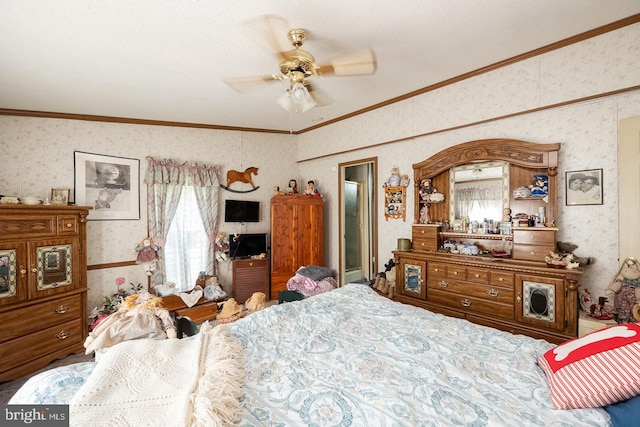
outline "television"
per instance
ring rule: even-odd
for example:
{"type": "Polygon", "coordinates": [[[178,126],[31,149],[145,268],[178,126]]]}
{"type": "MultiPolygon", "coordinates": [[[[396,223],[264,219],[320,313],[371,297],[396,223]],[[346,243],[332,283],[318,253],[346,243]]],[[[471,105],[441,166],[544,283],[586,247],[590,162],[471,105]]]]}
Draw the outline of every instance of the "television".
{"type": "Polygon", "coordinates": [[[255,233],[235,234],[229,233],[229,255],[231,259],[240,258],[248,258],[253,256],[257,256],[261,254],[267,254],[268,246],[268,242],[267,233],[255,233]]]}
{"type": "Polygon", "coordinates": [[[256,201],[230,200],[225,200],[225,222],[260,222],[260,202],[256,201]]]}

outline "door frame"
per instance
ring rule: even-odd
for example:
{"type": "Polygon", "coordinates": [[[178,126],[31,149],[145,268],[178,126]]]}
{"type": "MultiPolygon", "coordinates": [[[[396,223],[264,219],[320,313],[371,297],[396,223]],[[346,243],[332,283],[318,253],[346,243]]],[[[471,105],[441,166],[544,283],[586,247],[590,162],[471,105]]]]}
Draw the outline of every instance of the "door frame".
{"type": "Polygon", "coordinates": [[[345,219],[344,198],[345,170],[349,167],[364,165],[370,165],[372,169],[370,176],[373,182],[369,182],[372,189],[369,195],[367,214],[369,221],[369,226],[367,231],[371,261],[367,264],[368,268],[363,268],[370,281],[378,270],[378,237],[377,204],[378,168],[378,157],[368,158],[339,163],[338,168],[338,179],[339,227],[339,236],[338,240],[339,246],[339,282],[342,287],[345,275],[344,220],[345,219]]]}

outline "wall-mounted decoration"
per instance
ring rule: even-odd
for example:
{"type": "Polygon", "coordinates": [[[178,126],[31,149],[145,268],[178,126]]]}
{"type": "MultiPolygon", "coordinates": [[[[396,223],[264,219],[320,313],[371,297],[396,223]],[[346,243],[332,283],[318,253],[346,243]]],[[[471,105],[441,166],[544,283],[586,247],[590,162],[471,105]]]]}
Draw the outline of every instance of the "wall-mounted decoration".
{"type": "Polygon", "coordinates": [[[385,195],[385,219],[394,218],[400,218],[404,221],[406,217],[405,213],[406,209],[406,186],[390,186],[384,187],[385,195]]]}
{"type": "Polygon", "coordinates": [[[565,182],[566,184],[566,205],[599,205],[603,204],[602,173],[603,169],[590,169],[592,170],[572,171],[566,172],[565,182]]]}
{"type": "Polygon", "coordinates": [[[78,205],[93,206],[94,209],[88,217],[89,220],[135,220],[140,219],[140,200],[139,193],[140,171],[140,160],[136,159],[87,153],[74,151],[75,173],[75,203],[78,205]]]}
{"type": "Polygon", "coordinates": [[[227,173],[227,178],[226,185],[221,185],[222,188],[229,191],[237,193],[245,193],[252,192],[258,189],[260,186],[255,186],[252,180],[252,175],[258,175],[258,167],[249,167],[243,172],[238,171],[234,170],[229,170],[227,173]],[[243,191],[229,188],[232,184],[237,182],[246,183],[250,184],[252,188],[249,190],[243,191]]]}

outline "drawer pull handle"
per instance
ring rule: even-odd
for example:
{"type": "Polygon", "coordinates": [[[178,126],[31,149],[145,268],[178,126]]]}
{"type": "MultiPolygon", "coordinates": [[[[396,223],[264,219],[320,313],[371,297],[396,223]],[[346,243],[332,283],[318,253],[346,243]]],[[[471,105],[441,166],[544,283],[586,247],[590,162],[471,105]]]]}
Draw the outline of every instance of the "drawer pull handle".
{"type": "Polygon", "coordinates": [[[20,273],[23,277],[27,272],[27,270],[25,269],[22,269],[21,268],[20,273]]]}
{"type": "Polygon", "coordinates": [[[499,277],[498,280],[499,282],[503,282],[504,280],[504,278],[503,277],[499,277]]]}
{"type": "Polygon", "coordinates": [[[434,268],[434,272],[438,272],[440,270],[438,268],[434,268]]]}
{"type": "Polygon", "coordinates": [[[31,270],[32,273],[37,273],[38,269],[37,271],[37,268],[33,267],[31,270]]]}
{"type": "Polygon", "coordinates": [[[466,307],[470,307],[472,305],[471,301],[470,301],[466,299],[465,299],[461,301],[462,306],[466,307]]]}
{"type": "Polygon", "coordinates": [[[458,275],[458,272],[456,271],[453,272],[454,275],[458,275]]]}
{"type": "Polygon", "coordinates": [[[475,278],[479,278],[480,276],[480,275],[476,273],[474,276],[475,278]]]}
{"type": "Polygon", "coordinates": [[[516,298],[516,300],[519,304],[522,300],[522,298],[520,294],[518,294],[516,298]]]}
{"type": "Polygon", "coordinates": [[[531,256],[532,254],[532,256],[536,254],[535,251],[531,251],[530,254],[531,256]]]}
{"type": "Polygon", "coordinates": [[[62,340],[67,339],[71,334],[70,332],[66,330],[61,330],[63,331],[58,332],[55,336],[57,339],[62,340]]]}
{"type": "Polygon", "coordinates": [[[73,224],[72,223],[68,223],[67,222],[66,227],[69,228],[73,227],[73,224]]]}
{"type": "Polygon", "coordinates": [[[439,281],[438,284],[439,287],[442,288],[447,288],[448,286],[448,282],[444,281],[439,281]]]}
{"type": "Polygon", "coordinates": [[[54,311],[59,314],[63,314],[69,311],[69,306],[65,305],[61,305],[57,307],[56,307],[54,311]]]}
{"type": "Polygon", "coordinates": [[[426,232],[423,230],[422,229],[421,234],[424,234],[426,232]]]}
{"type": "Polygon", "coordinates": [[[492,288],[493,289],[488,290],[487,293],[489,296],[494,297],[498,297],[500,293],[500,292],[492,288]]]}

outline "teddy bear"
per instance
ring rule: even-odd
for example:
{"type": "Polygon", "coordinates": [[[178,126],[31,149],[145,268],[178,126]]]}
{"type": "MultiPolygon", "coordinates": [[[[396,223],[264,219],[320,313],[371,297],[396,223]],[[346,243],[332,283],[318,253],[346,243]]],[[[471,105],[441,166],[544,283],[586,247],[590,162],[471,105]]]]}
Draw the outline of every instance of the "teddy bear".
{"type": "Polygon", "coordinates": [[[574,255],[572,261],[579,264],[580,267],[588,265],[591,265],[595,263],[595,258],[591,257],[581,257],[574,254],[574,251],[579,247],[576,245],[571,243],[558,241],[556,244],[556,252],[562,256],[570,254],[574,255]]]}
{"type": "Polygon", "coordinates": [[[101,321],[89,334],[84,343],[87,356],[96,350],[110,347],[120,342],[127,340],[145,338],[158,339],[177,338],[177,333],[171,317],[167,309],[162,307],[162,298],[143,291],[142,293],[129,295],[121,302],[118,310],[101,321]]]}
{"type": "Polygon", "coordinates": [[[607,288],[605,292],[611,295],[615,298],[615,305],[616,321],[619,323],[631,323],[640,322],[640,266],[638,260],[632,257],[628,257],[623,263],[615,279],[607,288]]]}
{"type": "Polygon", "coordinates": [[[394,166],[391,170],[391,174],[390,176],[384,184],[383,187],[395,186],[399,186],[401,183],[401,178],[398,167],[394,166]]]}

